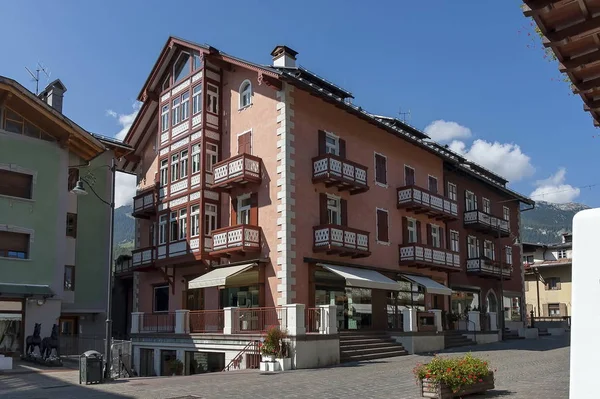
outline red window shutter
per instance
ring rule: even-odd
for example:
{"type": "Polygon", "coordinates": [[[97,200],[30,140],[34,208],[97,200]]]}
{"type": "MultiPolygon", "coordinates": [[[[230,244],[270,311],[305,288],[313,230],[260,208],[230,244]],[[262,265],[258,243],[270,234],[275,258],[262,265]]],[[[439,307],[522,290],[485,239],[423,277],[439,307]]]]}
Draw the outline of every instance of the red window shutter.
{"type": "Polygon", "coordinates": [[[258,193],[252,193],[250,199],[251,203],[250,214],[250,224],[254,226],[258,226],[259,225],[258,220],[258,193]]]}
{"type": "Polygon", "coordinates": [[[322,130],[318,130],[318,143],[319,155],[325,155],[326,153],[326,132],[322,130]]]}
{"type": "Polygon", "coordinates": [[[0,252],[9,251],[28,252],[29,246],[29,236],[28,234],[8,232],[0,231],[0,252]]]}
{"type": "Polygon", "coordinates": [[[346,158],[346,141],[342,139],[339,139],[339,156],[344,159],[346,158]]]}
{"type": "Polygon", "coordinates": [[[408,244],[409,242],[408,224],[408,220],[406,217],[402,217],[402,240],[403,244],[408,244]]]}
{"type": "Polygon", "coordinates": [[[251,154],[251,132],[248,132],[238,136],[238,154],[242,154],[244,153],[251,154]]]}
{"type": "Polygon", "coordinates": [[[417,243],[421,243],[422,245],[422,238],[421,227],[421,223],[420,221],[416,221],[417,237],[417,243]]]}
{"type": "Polygon", "coordinates": [[[382,210],[377,210],[377,237],[378,241],[383,242],[389,242],[388,233],[389,228],[388,225],[388,213],[382,210]]]}
{"type": "Polygon", "coordinates": [[[432,235],[432,225],[428,223],[426,226],[427,236],[427,245],[432,246],[433,242],[432,235]]]}
{"type": "Polygon", "coordinates": [[[348,226],[347,204],[347,201],[343,199],[340,200],[341,210],[341,225],[344,226],[348,226]]]}
{"type": "Polygon", "coordinates": [[[231,196],[231,218],[230,225],[232,226],[237,224],[237,197],[231,196]]]}
{"type": "Polygon", "coordinates": [[[327,195],[323,193],[320,193],[319,196],[320,221],[320,225],[329,224],[329,220],[327,208],[327,195]]]}

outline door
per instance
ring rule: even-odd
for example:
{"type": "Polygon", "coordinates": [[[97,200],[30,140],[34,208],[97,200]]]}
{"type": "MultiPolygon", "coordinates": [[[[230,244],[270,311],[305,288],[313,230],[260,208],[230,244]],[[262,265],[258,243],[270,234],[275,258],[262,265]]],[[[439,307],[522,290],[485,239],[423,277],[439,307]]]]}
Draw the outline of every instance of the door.
{"type": "Polygon", "coordinates": [[[247,132],[238,136],[238,154],[242,154],[244,153],[248,154],[252,154],[251,141],[251,132],[247,132]]]}

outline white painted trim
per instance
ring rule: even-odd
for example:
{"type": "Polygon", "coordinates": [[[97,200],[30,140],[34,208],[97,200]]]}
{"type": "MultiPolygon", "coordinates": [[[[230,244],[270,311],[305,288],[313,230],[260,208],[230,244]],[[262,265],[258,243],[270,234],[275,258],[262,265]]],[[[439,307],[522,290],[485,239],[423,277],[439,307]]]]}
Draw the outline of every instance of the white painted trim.
{"type": "Polygon", "coordinates": [[[241,212],[244,210],[248,210],[248,215],[250,215],[250,211],[252,207],[253,206],[249,205],[245,208],[241,206],[242,201],[247,200],[251,198],[251,193],[245,193],[236,197],[237,208],[236,213],[236,223],[238,224],[242,224],[240,221],[241,212]]]}
{"type": "Polygon", "coordinates": [[[253,103],[253,97],[254,95],[252,83],[249,79],[245,79],[240,85],[238,89],[238,111],[251,107],[253,103]],[[242,88],[246,83],[249,84],[250,94],[250,100],[249,104],[243,105],[242,104],[242,88]]]}
{"type": "MultiPolygon", "coordinates": [[[[341,224],[342,216],[341,202],[342,198],[338,196],[332,194],[326,193],[327,199],[332,199],[336,201],[337,201],[338,206],[336,211],[338,214],[338,219],[337,223],[332,223],[340,225],[341,224]]],[[[329,210],[329,205],[328,203],[326,204],[327,210],[329,210]]]]}
{"type": "Polygon", "coordinates": [[[452,246],[452,233],[456,233],[457,239],[457,250],[454,252],[460,252],[460,232],[456,230],[450,229],[449,232],[450,233],[448,239],[448,249],[452,251],[453,251],[452,246]]]}
{"type": "Polygon", "coordinates": [[[415,168],[407,164],[404,164],[403,172],[404,176],[404,186],[406,186],[408,185],[407,181],[406,170],[408,168],[412,170],[413,170],[414,181],[415,180],[412,185],[416,185],[416,172],[415,168]]]}
{"type": "Polygon", "coordinates": [[[383,154],[376,151],[374,151],[374,183],[379,186],[382,187],[387,188],[389,187],[388,174],[388,157],[383,154]],[[377,164],[376,160],[377,154],[385,159],[385,172],[386,182],[385,184],[377,181],[377,164]]]}
{"type": "MultiPolygon", "coordinates": [[[[336,143],[336,153],[335,155],[339,156],[340,154],[340,136],[333,133],[334,132],[325,131],[326,137],[328,136],[334,139],[336,143]]],[[[325,148],[327,153],[327,140],[325,143],[325,148]]]]}
{"type": "Polygon", "coordinates": [[[491,200],[488,198],[482,196],[482,211],[485,213],[491,214],[491,200]],[[488,204],[488,208],[486,211],[486,200],[488,204]]]}
{"type": "Polygon", "coordinates": [[[0,163],[0,170],[6,170],[12,172],[29,175],[32,177],[31,190],[31,198],[25,198],[2,195],[3,197],[7,197],[12,199],[24,201],[29,202],[35,201],[35,194],[36,190],[37,176],[38,172],[34,170],[22,167],[16,164],[0,163]]]}
{"type": "Polygon", "coordinates": [[[448,181],[447,182],[447,188],[446,186],[447,193],[446,197],[451,200],[454,201],[458,201],[458,188],[456,184],[452,182],[448,181]],[[453,186],[455,189],[455,195],[456,197],[454,199],[450,197],[451,189],[450,191],[450,186],[453,186]]]}
{"type": "MultiPolygon", "coordinates": [[[[35,235],[35,231],[34,229],[4,224],[0,224],[0,231],[11,232],[25,234],[29,234],[29,246],[27,255],[29,255],[27,259],[18,259],[23,261],[28,260],[28,261],[32,260],[32,248],[34,241],[35,235]]],[[[14,260],[18,258],[6,258],[2,257],[2,259],[7,259],[14,260]]]]}
{"type": "Polygon", "coordinates": [[[376,243],[381,245],[385,245],[389,246],[390,244],[390,221],[389,212],[387,209],[376,207],[375,221],[376,223],[376,229],[375,233],[376,237],[376,243]],[[380,241],[378,235],[379,230],[378,229],[378,221],[377,212],[380,211],[385,212],[387,216],[388,232],[388,241],[380,241]]]}
{"type": "Polygon", "coordinates": [[[465,205],[465,211],[469,211],[478,210],[477,197],[474,192],[473,192],[469,190],[465,190],[465,199],[464,197],[465,202],[464,207],[465,205]],[[468,198],[468,194],[472,194],[473,195],[474,203],[474,209],[468,210],[470,209],[467,209],[468,198]]]}
{"type": "Polygon", "coordinates": [[[245,134],[250,133],[251,148],[251,152],[250,155],[252,155],[254,151],[253,136],[253,128],[249,128],[251,129],[246,130],[241,133],[238,133],[236,136],[236,145],[238,155],[239,153],[239,137],[245,134]]]}
{"type": "Polygon", "coordinates": [[[503,206],[503,219],[509,222],[510,220],[510,208],[507,206],[503,206]],[[508,219],[504,218],[506,213],[507,214],[509,215],[508,219]],[[506,212],[507,211],[509,212],[506,212]]]}

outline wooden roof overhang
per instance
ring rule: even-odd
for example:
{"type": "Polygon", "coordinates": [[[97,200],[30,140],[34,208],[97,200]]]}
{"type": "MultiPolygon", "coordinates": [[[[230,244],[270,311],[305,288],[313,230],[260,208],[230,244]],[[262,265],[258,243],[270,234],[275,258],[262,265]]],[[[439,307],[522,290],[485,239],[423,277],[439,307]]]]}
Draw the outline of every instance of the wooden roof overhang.
{"type": "Polygon", "coordinates": [[[579,94],[584,103],[584,110],[590,112],[596,127],[600,126],[600,0],[524,0],[524,15],[532,18],[535,22],[543,35],[543,45],[553,51],[559,62],[559,70],[568,75],[573,85],[574,94],[579,94]]]}
{"type": "Polygon", "coordinates": [[[0,76],[0,105],[8,107],[12,109],[43,130],[48,134],[56,138],[60,145],[68,149],[79,156],[84,160],[88,161],[104,151],[105,147],[101,142],[79,126],[41,100],[14,80],[0,76]]]}

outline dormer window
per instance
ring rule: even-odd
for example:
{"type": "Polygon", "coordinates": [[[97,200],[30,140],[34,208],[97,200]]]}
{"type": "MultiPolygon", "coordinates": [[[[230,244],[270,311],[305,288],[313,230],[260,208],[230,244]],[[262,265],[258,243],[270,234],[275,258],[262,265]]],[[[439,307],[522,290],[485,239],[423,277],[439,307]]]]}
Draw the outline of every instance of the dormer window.
{"type": "Polygon", "coordinates": [[[170,76],[167,76],[162,85],[162,91],[166,91],[169,87],[170,83],[170,76]]]}
{"type": "Polygon", "coordinates": [[[174,83],[177,83],[190,74],[190,56],[187,52],[182,52],[179,56],[174,66],[174,70],[173,74],[174,78],[174,83]]]}
{"type": "Polygon", "coordinates": [[[241,109],[250,106],[252,103],[252,89],[251,82],[248,80],[244,80],[240,86],[239,93],[240,93],[239,108],[241,109]]]}
{"type": "Polygon", "coordinates": [[[193,54],[193,67],[194,71],[199,69],[203,66],[202,65],[200,54],[199,52],[194,51],[193,54]]]}

